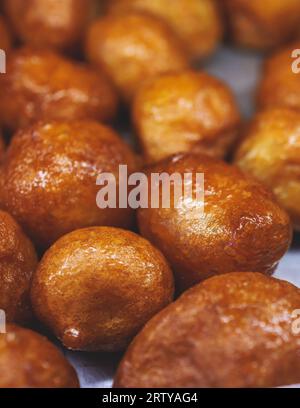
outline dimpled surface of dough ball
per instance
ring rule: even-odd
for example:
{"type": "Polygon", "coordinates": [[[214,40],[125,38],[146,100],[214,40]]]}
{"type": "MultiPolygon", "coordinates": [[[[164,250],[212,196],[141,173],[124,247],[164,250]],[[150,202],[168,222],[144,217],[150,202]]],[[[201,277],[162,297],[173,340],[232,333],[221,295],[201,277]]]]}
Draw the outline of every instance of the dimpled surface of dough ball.
{"type": "Polygon", "coordinates": [[[137,170],[136,157],[127,144],[110,128],[92,121],[74,121],[72,122],[40,122],[25,130],[18,132],[13,138],[3,161],[1,182],[2,186],[0,201],[3,207],[13,215],[38,247],[46,248],[61,236],[75,229],[98,225],[107,225],[118,226],[126,228],[131,226],[134,214],[132,208],[98,208],[96,198],[100,187],[96,185],[98,177],[103,173],[112,173],[116,180],[116,185],[119,186],[119,165],[127,165],[128,175],[137,170]]]}
{"type": "Polygon", "coordinates": [[[51,247],[42,260],[33,281],[31,296],[34,309],[39,319],[51,329],[66,347],[79,350],[96,351],[118,351],[124,349],[132,339],[149,319],[173,300],[173,275],[163,255],[146,240],[131,232],[115,228],[99,227],[75,231],[63,237],[51,247]]]}
{"type": "Polygon", "coordinates": [[[148,174],[155,173],[179,174],[182,180],[185,174],[190,173],[194,175],[191,187],[193,194],[183,194],[182,188],[176,203],[174,187],[171,191],[170,205],[162,206],[163,191],[160,187],[160,204],[157,208],[149,206],[138,210],[138,223],[141,234],[162,251],[170,263],[175,275],[177,290],[182,291],[211,276],[230,272],[256,270],[270,275],[290,246],[292,232],[291,223],[288,215],[277,203],[272,193],[260,183],[244,175],[239,169],[224,162],[201,155],[189,153],[174,156],[147,168],[148,174]],[[204,176],[204,199],[195,195],[203,186],[194,180],[197,173],[204,176]]]}
{"type": "Polygon", "coordinates": [[[151,320],[140,333],[129,348],[118,370],[115,380],[115,388],[203,388],[272,387],[300,383],[300,337],[292,332],[295,322],[294,311],[300,308],[300,290],[291,284],[256,273],[244,272],[222,275],[211,278],[191,289],[180,297],[176,302],[166,308],[151,320]]]}

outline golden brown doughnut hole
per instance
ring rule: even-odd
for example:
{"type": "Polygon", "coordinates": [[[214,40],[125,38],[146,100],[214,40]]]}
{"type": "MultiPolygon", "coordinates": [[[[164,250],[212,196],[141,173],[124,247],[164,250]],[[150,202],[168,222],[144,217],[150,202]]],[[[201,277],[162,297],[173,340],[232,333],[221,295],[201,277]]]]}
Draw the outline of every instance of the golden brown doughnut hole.
{"type": "Polygon", "coordinates": [[[118,101],[114,90],[106,77],[102,74],[85,65],[73,62],[49,50],[36,50],[28,48],[22,48],[11,53],[7,61],[7,75],[0,75],[0,122],[11,131],[24,127],[38,120],[68,120],[91,119],[102,121],[107,121],[113,119],[116,113],[118,101]]]}
{"type": "Polygon", "coordinates": [[[205,153],[209,155],[221,158],[225,157],[230,150],[237,137],[240,118],[238,108],[231,90],[219,80],[203,72],[183,71],[184,72],[166,74],[149,81],[137,92],[133,107],[133,121],[141,148],[144,156],[148,162],[158,161],[176,153],[189,151],[205,153]]]}
{"type": "Polygon", "coordinates": [[[72,232],[55,243],[44,256],[34,277],[32,289],[32,301],[35,312],[39,319],[49,327],[67,348],[94,351],[118,351],[126,347],[131,340],[149,319],[173,300],[173,275],[165,259],[160,252],[147,241],[134,233],[116,228],[96,227],[72,232]]]}
{"type": "Polygon", "coordinates": [[[255,270],[267,274],[271,274],[284,254],[289,248],[292,230],[290,220],[286,213],[277,203],[272,193],[261,184],[253,179],[246,176],[238,169],[223,162],[203,155],[189,154],[182,154],[170,158],[148,168],[148,173],[165,173],[172,175],[177,173],[183,177],[188,173],[204,175],[204,210],[202,197],[197,198],[195,193],[201,186],[194,181],[192,187],[194,196],[179,194],[178,206],[174,205],[174,189],[171,190],[171,204],[169,208],[162,208],[162,189],[160,189],[160,196],[161,200],[159,208],[144,208],[138,210],[138,221],[141,234],[161,250],[170,263],[175,275],[177,290],[182,291],[211,276],[230,272],[255,270]]]}
{"type": "Polygon", "coordinates": [[[117,185],[119,178],[119,165],[128,165],[128,175],[137,170],[136,157],[129,147],[112,129],[92,121],[75,121],[71,122],[40,122],[27,129],[22,130],[15,135],[8,149],[2,165],[2,176],[3,186],[0,199],[2,206],[14,216],[38,247],[46,248],[61,236],[75,229],[97,225],[108,225],[124,227],[131,226],[133,219],[133,211],[129,208],[111,208],[101,209],[97,207],[96,199],[99,188],[96,184],[99,175],[104,172],[115,174],[117,185]]]}

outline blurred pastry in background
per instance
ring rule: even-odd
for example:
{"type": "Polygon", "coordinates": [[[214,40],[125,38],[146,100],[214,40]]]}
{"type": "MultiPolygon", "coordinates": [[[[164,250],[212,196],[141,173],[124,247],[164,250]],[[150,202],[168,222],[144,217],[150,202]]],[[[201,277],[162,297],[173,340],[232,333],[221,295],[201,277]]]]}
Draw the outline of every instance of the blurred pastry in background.
{"type": "Polygon", "coordinates": [[[223,25],[216,2],[213,0],[172,0],[171,2],[168,0],[108,0],[107,5],[108,11],[112,13],[125,13],[129,10],[138,10],[150,12],[162,18],[168,23],[181,39],[189,53],[191,59],[195,60],[202,59],[212,54],[217,47],[221,40],[223,32],[223,25]]]}
{"type": "Polygon", "coordinates": [[[300,22],[300,0],[219,0],[220,7],[224,8],[226,18],[232,40],[238,45],[242,47],[264,50],[276,47],[296,37],[300,22]]]}
{"type": "Polygon", "coordinates": [[[228,154],[237,138],[240,121],[239,110],[233,94],[229,88],[219,80],[203,72],[189,71],[181,71],[183,72],[166,74],[149,81],[138,90],[133,106],[133,122],[142,152],[147,162],[155,162],[177,153],[189,151],[205,153],[214,157],[223,158],[228,154]]]}
{"type": "Polygon", "coordinates": [[[259,109],[277,106],[293,108],[300,112],[300,41],[296,41],[277,51],[267,59],[263,67],[261,83],[258,88],[257,99],[259,109]]]}
{"type": "Polygon", "coordinates": [[[272,189],[278,200],[291,216],[295,228],[300,230],[300,113],[287,108],[270,108],[265,111],[258,114],[250,123],[245,132],[245,137],[242,142],[236,153],[235,162],[244,172],[253,176],[272,189]]]}
{"type": "Polygon", "coordinates": [[[131,102],[137,90],[145,80],[166,72],[179,70],[187,68],[189,64],[188,58],[184,50],[183,44],[170,27],[162,20],[150,14],[132,11],[125,14],[108,15],[100,18],[93,22],[88,30],[86,42],[86,55],[89,61],[103,70],[108,74],[116,86],[125,102],[131,102]]]}
{"type": "Polygon", "coordinates": [[[74,47],[78,48],[83,39],[86,28],[95,5],[95,0],[4,0],[4,9],[8,19],[17,37],[24,43],[33,46],[37,46],[44,49],[51,48],[59,50],[70,49],[74,47]]]}

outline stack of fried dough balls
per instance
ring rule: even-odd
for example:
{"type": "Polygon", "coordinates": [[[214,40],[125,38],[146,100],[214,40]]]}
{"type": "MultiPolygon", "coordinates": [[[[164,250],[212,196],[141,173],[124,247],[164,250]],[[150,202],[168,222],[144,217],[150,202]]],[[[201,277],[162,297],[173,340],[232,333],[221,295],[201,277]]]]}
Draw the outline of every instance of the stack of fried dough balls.
{"type": "Polygon", "coordinates": [[[300,5],[298,0],[275,1],[215,0],[2,0],[0,8],[0,48],[6,52],[6,75],[0,75],[0,331],[4,331],[2,317],[6,314],[6,333],[0,335],[0,387],[66,388],[79,386],[77,374],[60,351],[45,338],[31,329],[54,335],[66,349],[88,352],[125,352],[115,379],[115,387],[271,387],[299,382],[300,339],[293,335],[294,311],[300,309],[300,290],[288,283],[270,277],[291,245],[293,228],[300,229],[299,139],[300,119],[300,76],[291,73],[292,49],[300,46],[296,43],[268,57],[258,95],[258,107],[262,108],[242,133],[242,119],[233,91],[221,80],[195,67],[216,50],[227,27],[233,40],[239,45],[263,50],[270,49],[295,37],[299,31],[300,5]],[[122,129],[130,122],[136,141],[136,153],[114,128],[122,129]],[[154,203],[153,174],[164,181],[154,203]],[[128,177],[146,182],[138,186],[123,177],[121,166],[126,167],[128,177]],[[132,207],[132,197],[143,205],[136,211],[132,207]]]}
{"type": "Polygon", "coordinates": [[[136,10],[145,11],[161,18],[169,24],[183,42],[191,58],[195,60],[204,58],[211,54],[218,45],[221,39],[223,30],[223,25],[220,17],[220,13],[214,0],[172,0],[171,5],[169,0],[109,0],[107,6],[109,13],[125,13],[129,10],[136,10]]]}
{"type": "Polygon", "coordinates": [[[240,121],[240,114],[233,94],[229,88],[219,80],[203,72],[197,72],[188,70],[177,73],[165,74],[147,82],[137,93],[133,106],[133,122],[142,151],[143,155],[147,162],[154,162],[165,158],[173,154],[186,151],[201,152],[219,158],[225,158],[230,151],[237,138],[240,121]]]}
{"type": "Polygon", "coordinates": [[[239,46],[261,50],[265,50],[276,47],[296,37],[299,31],[300,19],[300,2],[297,0],[250,0],[218,0],[220,4],[224,9],[231,36],[234,42],[239,46]]]}

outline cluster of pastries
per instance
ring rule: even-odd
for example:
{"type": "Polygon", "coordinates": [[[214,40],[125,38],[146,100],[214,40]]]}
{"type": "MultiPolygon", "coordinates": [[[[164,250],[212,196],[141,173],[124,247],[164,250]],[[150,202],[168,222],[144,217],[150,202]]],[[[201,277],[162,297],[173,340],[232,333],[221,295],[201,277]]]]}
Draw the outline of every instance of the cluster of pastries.
{"type": "MultiPolygon", "coordinates": [[[[7,55],[6,74],[0,74],[0,306],[7,319],[6,333],[0,335],[0,387],[79,387],[78,376],[58,348],[37,331],[52,333],[67,349],[91,352],[124,352],[114,383],[115,387],[271,387],[300,382],[300,337],[293,334],[294,311],[300,309],[300,289],[289,283],[270,277],[292,243],[293,230],[300,230],[300,77],[292,69],[292,51],[300,48],[300,0],[171,0],[136,0],[1,0],[0,5],[0,47],[7,55]],[[97,177],[102,173],[112,174],[120,186],[119,165],[126,165],[129,175],[141,170],[150,183],[152,174],[204,174],[204,212],[194,183],[187,203],[183,191],[177,198],[182,205],[164,208],[162,191],[158,207],[149,205],[137,210],[117,204],[114,208],[100,208],[97,204],[97,177]],[[268,52],[257,91],[257,112],[248,124],[244,122],[233,92],[227,84],[194,66],[213,54],[225,38],[236,46],[268,52]],[[117,130],[125,117],[135,138],[135,148],[128,144],[117,130]]],[[[171,203],[175,202],[172,188],[171,203]]]]}

